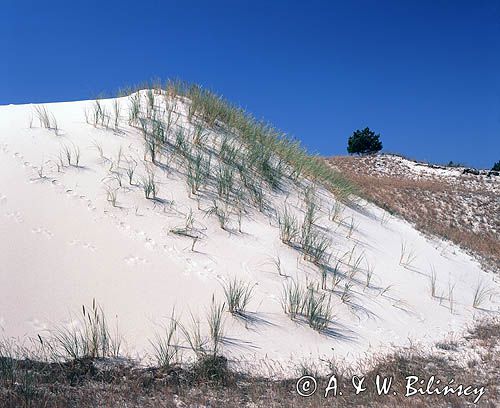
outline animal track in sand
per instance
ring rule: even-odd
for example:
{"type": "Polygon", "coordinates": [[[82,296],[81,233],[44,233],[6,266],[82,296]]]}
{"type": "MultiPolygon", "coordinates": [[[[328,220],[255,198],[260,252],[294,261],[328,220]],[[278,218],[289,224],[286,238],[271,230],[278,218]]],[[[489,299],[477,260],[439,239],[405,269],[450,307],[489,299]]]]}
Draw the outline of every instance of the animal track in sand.
{"type": "Polygon", "coordinates": [[[124,259],[125,263],[126,263],[129,265],[140,265],[140,264],[144,265],[149,263],[150,262],[145,259],[137,256],[129,256],[124,259]]]}
{"type": "Polygon", "coordinates": [[[24,220],[21,213],[17,211],[15,212],[9,212],[5,213],[5,216],[8,218],[12,218],[16,223],[20,223],[24,222],[24,220]]]}
{"type": "Polygon", "coordinates": [[[153,239],[149,238],[145,238],[146,243],[143,245],[149,250],[155,250],[157,248],[157,244],[156,243],[153,239]]]}
{"type": "Polygon", "coordinates": [[[37,228],[33,228],[31,231],[36,234],[43,234],[46,238],[50,239],[53,237],[53,233],[47,229],[43,227],[39,227],[37,228]]]}
{"type": "Polygon", "coordinates": [[[78,240],[71,240],[69,243],[70,246],[77,246],[88,250],[92,252],[95,252],[97,248],[93,245],[87,242],[85,242],[78,240]]]}

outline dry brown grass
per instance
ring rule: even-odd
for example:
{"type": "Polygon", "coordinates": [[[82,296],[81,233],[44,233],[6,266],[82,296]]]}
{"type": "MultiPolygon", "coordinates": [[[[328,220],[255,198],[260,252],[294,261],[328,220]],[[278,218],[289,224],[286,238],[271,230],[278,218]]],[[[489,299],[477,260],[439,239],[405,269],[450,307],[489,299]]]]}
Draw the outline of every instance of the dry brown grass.
{"type": "Polygon", "coordinates": [[[453,377],[455,384],[484,386],[486,391],[476,406],[485,407],[497,407],[500,402],[498,375],[500,371],[500,322],[497,318],[481,322],[469,330],[469,334],[459,341],[441,342],[435,352],[426,355],[416,347],[398,351],[394,354],[360,362],[355,368],[347,368],[331,363],[331,369],[338,379],[343,396],[324,398],[323,390],[328,382],[328,377],[318,377],[318,392],[309,398],[300,397],[295,390],[296,380],[276,380],[247,376],[228,371],[224,371],[224,377],[216,380],[196,370],[182,369],[178,367],[170,369],[143,368],[125,360],[80,359],[63,364],[38,363],[30,360],[16,360],[14,378],[9,377],[5,362],[0,357],[0,407],[7,407],[125,407],[269,407],[455,407],[472,406],[473,397],[456,396],[420,395],[405,397],[405,376],[414,375],[427,379],[433,374],[446,383],[453,377]],[[394,378],[390,395],[378,396],[373,385],[377,374],[394,378]],[[350,381],[352,375],[365,375],[367,390],[355,396],[350,381]],[[469,359],[465,358],[472,349],[476,356],[469,359]]]}
{"type": "Polygon", "coordinates": [[[423,232],[439,236],[449,240],[477,256],[486,268],[500,272],[500,215],[500,201],[498,197],[500,193],[500,177],[488,178],[484,176],[463,175],[444,177],[413,173],[396,161],[391,161],[391,156],[347,157],[342,156],[328,159],[332,165],[343,172],[359,189],[364,197],[392,213],[400,216],[412,223],[423,232]]]}

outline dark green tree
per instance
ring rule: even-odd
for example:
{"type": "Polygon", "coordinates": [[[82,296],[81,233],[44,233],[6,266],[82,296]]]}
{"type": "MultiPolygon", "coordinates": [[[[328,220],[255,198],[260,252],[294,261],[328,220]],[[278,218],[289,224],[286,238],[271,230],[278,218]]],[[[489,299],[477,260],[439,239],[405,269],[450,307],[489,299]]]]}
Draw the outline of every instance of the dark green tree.
{"type": "Polygon", "coordinates": [[[500,160],[498,161],[493,165],[492,170],[495,171],[500,171],[500,160]]]}
{"type": "Polygon", "coordinates": [[[376,153],[382,149],[382,142],[378,139],[380,139],[380,135],[372,131],[367,127],[362,130],[357,130],[349,137],[348,142],[347,150],[349,154],[358,154],[360,155],[365,154],[376,153]]]}

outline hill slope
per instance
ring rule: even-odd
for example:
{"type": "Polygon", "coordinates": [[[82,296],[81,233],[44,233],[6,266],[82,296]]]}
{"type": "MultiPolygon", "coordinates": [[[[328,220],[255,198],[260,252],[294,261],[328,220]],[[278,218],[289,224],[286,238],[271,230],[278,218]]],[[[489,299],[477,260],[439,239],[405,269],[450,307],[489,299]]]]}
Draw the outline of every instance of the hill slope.
{"type": "MultiPolygon", "coordinates": [[[[60,347],[53,333],[77,331],[82,324],[79,309],[95,300],[104,308],[110,328],[117,326],[123,338],[122,352],[146,360],[155,354],[150,342],[158,333],[162,336],[173,312],[187,328],[193,315],[198,321],[206,350],[214,346],[206,316],[213,302],[226,302],[221,349],[232,361],[249,370],[263,372],[271,367],[290,374],[299,361],[321,357],[353,361],[361,355],[388,351],[408,343],[409,338],[426,346],[450,331],[457,331],[488,310],[499,311],[500,299],[491,290],[498,289],[498,282],[460,248],[422,235],[409,224],[354,196],[344,205],[345,195],[331,185],[315,184],[311,177],[312,161],[301,171],[276,148],[245,138],[236,120],[230,126],[208,115],[191,100],[172,91],[140,91],[118,99],[47,104],[44,108],[30,105],[0,107],[0,240],[2,245],[0,268],[0,326],[4,337],[43,339],[60,347]],[[251,295],[245,310],[228,314],[224,289],[236,278],[247,285],[251,295]],[[295,289],[307,300],[293,320],[283,311],[284,288],[295,289]],[[474,290],[480,285],[489,291],[480,304],[473,307],[474,290]],[[312,301],[323,305],[318,318],[307,313],[312,301]]],[[[175,333],[176,349],[185,361],[193,356],[181,331],[175,333]]]]}
{"type": "Polygon", "coordinates": [[[441,236],[451,241],[479,257],[487,268],[500,272],[500,191],[500,176],[497,172],[476,170],[462,167],[447,167],[431,165],[410,160],[394,155],[378,155],[363,157],[334,157],[329,159],[329,163],[349,177],[369,199],[392,212],[400,215],[412,223],[419,229],[427,233],[441,236]]]}

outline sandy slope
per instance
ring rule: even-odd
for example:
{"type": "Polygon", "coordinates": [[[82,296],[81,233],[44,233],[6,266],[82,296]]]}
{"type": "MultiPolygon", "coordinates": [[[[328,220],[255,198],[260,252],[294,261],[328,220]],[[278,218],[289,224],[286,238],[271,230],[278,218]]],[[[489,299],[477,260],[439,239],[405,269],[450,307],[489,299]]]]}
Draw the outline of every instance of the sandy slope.
{"type": "MultiPolygon", "coordinates": [[[[40,128],[36,117],[30,127],[33,105],[0,106],[0,330],[4,337],[34,336],[60,324],[74,325],[82,304],[89,305],[94,298],[102,305],[113,327],[117,324],[126,342],[128,352],[142,357],[150,351],[148,340],[167,320],[173,308],[186,319],[191,312],[203,319],[214,292],[218,299],[223,299],[222,282],[237,276],[256,285],[249,309],[250,320],[246,323],[226,313],[225,353],[257,367],[262,359],[284,365],[314,356],[345,358],[351,361],[359,355],[418,340],[425,345],[452,330],[458,330],[483,312],[472,308],[473,292],[479,281],[492,288],[499,288],[493,276],[482,271],[477,263],[459,249],[441,241],[427,239],[405,222],[388,216],[374,206],[364,203],[344,210],[343,218],[354,218],[356,229],[347,239],[347,226],[329,221],[328,210],[335,202],[330,193],[318,189],[317,194],[322,210],[318,225],[331,237],[333,258],[340,257],[355,246],[355,254],[364,253],[366,258],[354,279],[352,302],[342,303],[339,293],[333,293],[332,302],[335,318],[327,334],[317,333],[306,325],[293,322],[283,313],[280,301],[284,278],[277,273],[272,260],[279,256],[284,274],[301,281],[320,281],[318,269],[302,259],[297,251],[281,243],[275,216],[251,209],[243,220],[240,234],[233,219],[233,232],[222,231],[213,217],[206,216],[210,192],[203,193],[199,203],[188,195],[183,170],[174,157],[164,169],[149,163],[159,183],[159,201],[146,200],[140,186],[129,186],[125,175],[120,189],[114,173],[124,173],[125,162],[133,158],[139,163],[135,178],[137,183],[145,172],[143,140],[140,131],[127,125],[127,98],[121,98],[122,116],[118,132],[85,123],[84,112],[94,101],[48,104],[47,109],[58,119],[59,133],[40,128]],[[191,209],[195,219],[195,226],[205,235],[191,252],[191,239],[172,234],[169,229],[182,225],[191,209]],[[57,169],[58,158],[64,145],[81,151],[80,165],[57,169]],[[431,298],[429,286],[430,265],[435,266],[438,292],[448,299],[450,285],[454,287],[452,312],[449,300],[431,298]],[[402,240],[417,254],[414,263],[406,268],[399,264],[402,240]],[[364,288],[366,261],[375,268],[371,287],[364,288]],[[107,202],[107,188],[117,190],[117,208],[107,202]],[[102,145],[103,159],[94,144],[102,145]],[[43,178],[37,171],[43,166],[43,178]]],[[[302,213],[301,193],[290,183],[282,193],[273,193],[271,207],[281,209],[285,201],[298,213],[302,213]]],[[[495,294],[482,305],[483,309],[499,312],[500,298],[495,294]]],[[[181,115],[178,124],[189,128],[185,118],[181,115]]],[[[111,99],[103,102],[111,112],[111,99]]]]}

